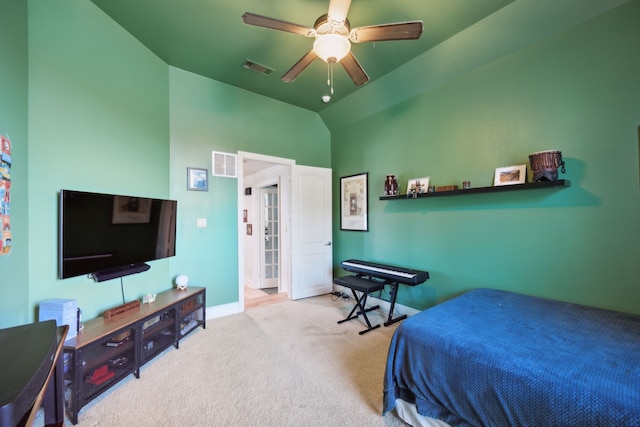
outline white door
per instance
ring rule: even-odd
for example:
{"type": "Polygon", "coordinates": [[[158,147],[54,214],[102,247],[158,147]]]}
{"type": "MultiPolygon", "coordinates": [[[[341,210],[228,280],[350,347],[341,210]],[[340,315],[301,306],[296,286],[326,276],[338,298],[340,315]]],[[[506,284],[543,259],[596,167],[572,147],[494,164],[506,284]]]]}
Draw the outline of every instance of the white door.
{"type": "Polygon", "coordinates": [[[291,299],[298,299],[310,297],[332,292],[332,266],[331,169],[306,166],[293,165],[292,173],[292,276],[291,299]]]}
{"type": "Polygon", "coordinates": [[[280,254],[279,198],[278,189],[276,186],[265,187],[260,189],[260,210],[261,214],[260,227],[261,236],[260,243],[260,288],[279,288],[280,254]]]}

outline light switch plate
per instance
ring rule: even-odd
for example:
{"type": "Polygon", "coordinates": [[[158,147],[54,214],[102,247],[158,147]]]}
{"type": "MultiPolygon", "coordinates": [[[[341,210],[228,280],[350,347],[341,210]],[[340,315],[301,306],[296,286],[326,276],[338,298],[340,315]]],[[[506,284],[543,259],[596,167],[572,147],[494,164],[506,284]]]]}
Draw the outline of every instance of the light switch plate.
{"type": "Polygon", "coordinates": [[[206,228],[207,226],[207,218],[197,218],[197,228],[206,228]]]}

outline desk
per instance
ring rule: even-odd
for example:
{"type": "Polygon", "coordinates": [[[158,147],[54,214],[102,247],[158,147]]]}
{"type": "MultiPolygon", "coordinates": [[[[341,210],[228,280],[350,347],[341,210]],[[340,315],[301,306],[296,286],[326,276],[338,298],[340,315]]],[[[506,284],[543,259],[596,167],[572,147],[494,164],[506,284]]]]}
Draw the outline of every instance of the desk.
{"type": "Polygon", "coordinates": [[[64,425],[62,375],[62,359],[58,357],[62,349],[62,341],[66,335],[66,327],[57,328],[55,319],[42,322],[34,323],[0,330],[0,382],[0,427],[11,427],[28,424],[32,421],[32,411],[38,411],[40,399],[44,397],[45,409],[45,422],[49,425],[64,425]],[[46,386],[51,377],[50,387],[46,386]]]}

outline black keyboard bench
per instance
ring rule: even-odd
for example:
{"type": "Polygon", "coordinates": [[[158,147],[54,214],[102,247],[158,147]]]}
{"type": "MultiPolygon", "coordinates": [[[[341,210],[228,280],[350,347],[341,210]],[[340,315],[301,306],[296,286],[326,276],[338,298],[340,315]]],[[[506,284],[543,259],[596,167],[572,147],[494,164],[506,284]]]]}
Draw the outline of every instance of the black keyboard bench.
{"type": "Polygon", "coordinates": [[[378,309],[380,305],[377,305],[367,308],[366,303],[369,293],[383,290],[385,286],[386,282],[366,279],[356,276],[348,276],[342,277],[334,278],[334,283],[351,289],[353,295],[356,301],[354,307],[346,318],[337,322],[339,324],[356,318],[362,315],[368,328],[358,333],[361,335],[381,326],[379,324],[372,326],[366,314],[367,312],[378,309]]]}

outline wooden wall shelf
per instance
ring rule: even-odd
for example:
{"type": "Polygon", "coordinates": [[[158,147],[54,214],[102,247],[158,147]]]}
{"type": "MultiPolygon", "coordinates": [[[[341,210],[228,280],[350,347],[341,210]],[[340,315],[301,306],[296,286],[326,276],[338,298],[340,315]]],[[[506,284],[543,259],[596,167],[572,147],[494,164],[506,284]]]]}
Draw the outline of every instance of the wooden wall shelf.
{"type": "MultiPolygon", "coordinates": [[[[452,196],[467,195],[483,193],[493,193],[514,191],[540,189],[558,187],[570,187],[570,180],[558,180],[556,181],[545,181],[530,183],[501,186],[481,187],[467,189],[463,189],[419,194],[416,199],[430,198],[448,196],[452,196]]],[[[380,196],[379,200],[391,200],[414,199],[414,197],[403,195],[399,195],[397,196],[380,196]]]]}

